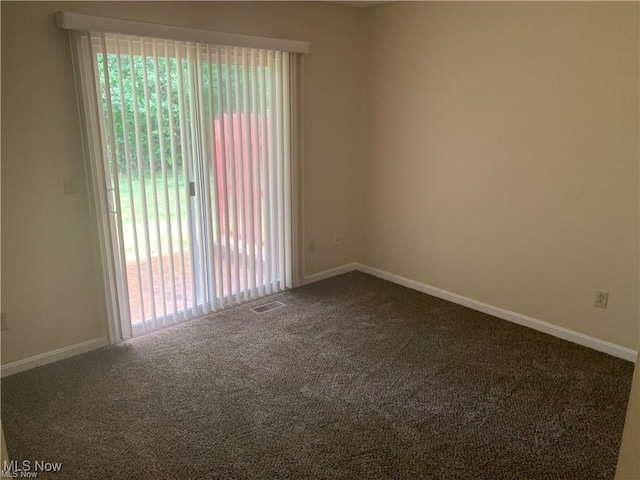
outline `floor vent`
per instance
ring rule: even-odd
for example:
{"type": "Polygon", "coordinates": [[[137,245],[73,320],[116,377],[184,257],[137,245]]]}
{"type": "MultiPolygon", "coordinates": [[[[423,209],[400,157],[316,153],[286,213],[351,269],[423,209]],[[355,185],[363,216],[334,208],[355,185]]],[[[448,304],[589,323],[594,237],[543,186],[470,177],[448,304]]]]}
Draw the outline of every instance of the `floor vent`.
{"type": "Polygon", "coordinates": [[[259,314],[260,314],[285,306],[285,304],[279,301],[274,301],[251,309],[254,313],[259,314]]]}

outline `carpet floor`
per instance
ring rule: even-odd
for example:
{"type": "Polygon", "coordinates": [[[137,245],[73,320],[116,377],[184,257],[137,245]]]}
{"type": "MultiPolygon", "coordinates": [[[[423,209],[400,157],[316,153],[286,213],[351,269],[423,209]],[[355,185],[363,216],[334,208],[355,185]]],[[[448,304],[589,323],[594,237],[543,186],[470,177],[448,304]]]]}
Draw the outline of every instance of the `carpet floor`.
{"type": "Polygon", "coordinates": [[[2,379],[2,422],[11,459],[63,463],[60,474],[39,474],[38,478],[75,479],[381,479],[613,479],[633,369],[630,363],[355,271],[272,297],[287,306],[257,316],[248,309],[264,299],[76,357],[2,379]]]}

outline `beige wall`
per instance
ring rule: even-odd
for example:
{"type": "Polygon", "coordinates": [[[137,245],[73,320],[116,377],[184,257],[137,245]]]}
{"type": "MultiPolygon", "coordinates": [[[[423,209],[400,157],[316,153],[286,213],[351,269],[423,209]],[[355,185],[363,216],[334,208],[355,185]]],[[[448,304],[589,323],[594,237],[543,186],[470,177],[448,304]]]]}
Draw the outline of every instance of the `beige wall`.
{"type": "Polygon", "coordinates": [[[415,3],[381,5],[367,10],[370,45],[370,145],[366,166],[366,205],[363,261],[371,266],[632,349],[637,349],[639,308],[639,231],[638,162],[639,141],[638,4],[601,2],[529,3],[415,3]],[[611,292],[607,311],[593,306],[596,289],[611,292]]]}
{"type": "Polygon", "coordinates": [[[105,310],[95,249],[96,233],[86,191],[73,80],[67,34],[54,26],[53,13],[62,9],[84,13],[306,41],[311,43],[311,52],[305,59],[304,166],[305,170],[304,197],[306,212],[304,227],[307,238],[316,240],[316,252],[307,258],[307,275],[357,260],[361,241],[362,163],[364,156],[363,74],[364,18],[359,9],[327,3],[232,4],[196,3],[106,3],[2,2],[2,244],[3,310],[7,314],[9,329],[2,334],[2,364],[106,335],[105,310]],[[75,195],[63,195],[62,175],[77,174],[81,190],[75,195]],[[341,233],[342,245],[332,247],[332,233],[341,233]]]}

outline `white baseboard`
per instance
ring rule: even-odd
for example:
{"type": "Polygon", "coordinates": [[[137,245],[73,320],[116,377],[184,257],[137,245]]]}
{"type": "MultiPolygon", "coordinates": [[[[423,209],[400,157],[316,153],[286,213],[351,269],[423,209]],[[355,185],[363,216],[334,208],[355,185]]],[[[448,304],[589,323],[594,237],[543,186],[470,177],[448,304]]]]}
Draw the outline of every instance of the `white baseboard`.
{"type": "Polygon", "coordinates": [[[356,270],[359,270],[361,265],[358,263],[355,262],[347,264],[341,266],[323,271],[312,275],[306,276],[303,281],[303,285],[307,285],[315,282],[356,270]]]}
{"type": "Polygon", "coordinates": [[[304,285],[356,270],[460,305],[548,334],[634,363],[637,361],[638,352],[634,350],[599,339],[521,314],[497,307],[435,287],[359,263],[354,262],[309,276],[304,278],[304,285]]]}
{"type": "Polygon", "coordinates": [[[378,269],[357,263],[357,270],[377,277],[463,306],[548,334],[635,363],[637,359],[637,351],[624,347],[555,325],[521,314],[490,305],[476,300],[453,293],[378,269]]]}
{"type": "MultiPolygon", "coordinates": [[[[635,363],[638,353],[634,350],[592,337],[524,315],[497,307],[466,297],[375,268],[354,262],[305,277],[303,284],[306,285],[351,271],[357,270],[400,285],[488,314],[504,320],[528,327],[583,346],[635,363]]],[[[97,338],[17,361],[2,365],[0,375],[3,378],[33,368],[51,363],[103,347],[109,344],[107,337],[97,338]]]]}
{"type": "Polygon", "coordinates": [[[91,351],[105,346],[109,344],[106,336],[105,336],[72,345],[17,361],[2,365],[0,374],[2,378],[30,369],[91,351]]]}

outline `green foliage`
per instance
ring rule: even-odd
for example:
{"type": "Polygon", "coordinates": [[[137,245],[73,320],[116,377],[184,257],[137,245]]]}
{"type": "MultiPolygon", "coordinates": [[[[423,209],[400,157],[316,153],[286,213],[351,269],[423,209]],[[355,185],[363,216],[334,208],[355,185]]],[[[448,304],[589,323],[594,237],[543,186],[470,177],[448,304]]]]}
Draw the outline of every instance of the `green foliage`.
{"type": "Polygon", "coordinates": [[[153,57],[147,56],[107,53],[105,74],[105,57],[99,53],[96,59],[101,92],[107,142],[107,150],[114,173],[116,164],[120,174],[126,174],[128,167],[135,177],[149,173],[152,166],[156,172],[160,169],[163,156],[167,167],[182,166],[184,153],[189,158],[193,141],[198,141],[197,135],[201,135],[199,115],[204,115],[204,128],[213,128],[213,117],[219,118],[221,110],[228,113],[253,111],[252,105],[243,105],[244,73],[242,66],[201,63],[199,76],[195,62],[184,59],[179,63],[175,57],[157,57],[157,71],[153,57]],[[108,116],[113,111],[113,133],[108,116]],[[181,102],[184,106],[182,119],[179,111],[181,102]],[[136,111],[138,116],[138,132],[136,132],[136,111]],[[204,111],[200,111],[198,105],[201,101],[204,111]],[[109,110],[109,93],[112,106],[109,110]],[[171,149],[173,138],[175,149],[171,149]],[[145,77],[147,89],[145,98],[145,77]]]}
{"type": "Polygon", "coordinates": [[[109,156],[113,160],[112,144],[115,145],[115,154],[119,171],[125,173],[127,166],[127,154],[130,159],[133,173],[149,171],[149,146],[151,142],[154,168],[160,167],[160,135],[165,143],[164,148],[165,160],[169,166],[175,161],[178,166],[182,163],[181,152],[180,124],[178,100],[177,63],[175,59],[169,59],[169,72],[167,76],[167,59],[158,58],[158,74],[156,78],[152,58],[146,58],[147,78],[149,105],[149,120],[145,106],[144,71],[142,56],[136,56],[108,54],[106,58],[108,77],[105,73],[105,62],[101,53],[97,59],[104,113],[107,120],[109,111],[108,97],[107,93],[110,93],[113,116],[113,142],[111,138],[111,125],[105,119],[109,156]],[[174,160],[171,149],[171,135],[176,141],[176,154],[174,160]],[[140,135],[136,136],[135,117],[137,111],[140,135]],[[170,129],[169,115],[173,122],[173,130],[170,129]],[[160,97],[156,91],[156,83],[160,89],[160,97]],[[160,124],[158,120],[158,108],[160,112],[160,124]],[[107,92],[107,79],[109,83],[107,92]],[[136,137],[140,140],[136,143],[136,137]]]}

